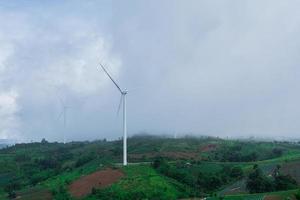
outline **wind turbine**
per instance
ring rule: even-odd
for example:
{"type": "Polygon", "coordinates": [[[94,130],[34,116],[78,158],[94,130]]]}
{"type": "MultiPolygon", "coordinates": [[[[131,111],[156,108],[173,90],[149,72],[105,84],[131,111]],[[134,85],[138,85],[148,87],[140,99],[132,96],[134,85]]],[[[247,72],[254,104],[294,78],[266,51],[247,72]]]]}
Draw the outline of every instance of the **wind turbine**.
{"type": "Polygon", "coordinates": [[[65,134],[66,130],[67,114],[67,109],[68,111],[69,106],[66,105],[66,104],[60,96],[58,96],[62,106],[62,112],[60,114],[58,119],[60,119],[63,115],[63,125],[64,127],[63,140],[64,145],[66,142],[66,138],[65,134]]]}
{"type": "Polygon", "coordinates": [[[102,68],[105,73],[110,79],[114,84],[119,91],[121,95],[120,103],[118,111],[119,113],[120,107],[123,103],[123,165],[126,166],[127,164],[127,119],[126,101],[126,96],[128,93],[128,92],[125,88],[123,91],[120,87],[114,80],[102,64],[100,63],[101,68],[102,68]]]}

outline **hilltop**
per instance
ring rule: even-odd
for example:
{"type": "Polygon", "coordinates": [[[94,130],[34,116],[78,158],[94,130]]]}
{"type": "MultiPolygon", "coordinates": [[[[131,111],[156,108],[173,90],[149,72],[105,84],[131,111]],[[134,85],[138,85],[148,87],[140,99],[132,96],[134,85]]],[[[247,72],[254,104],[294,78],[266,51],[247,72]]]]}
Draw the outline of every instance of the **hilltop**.
{"type": "Polygon", "coordinates": [[[224,199],[275,199],[296,198],[300,181],[300,146],[296,143],[275,141],[227,140],[211,137],[195,137],[173,138],[149,136],[135,136],[128,139],[128,158],[130,165],[124,168],[121,164],[122,159],[122,140],[110,141],[102,140],[90,142],[50,143],[46,141],[24,144],[17,144],[0,150],[0,199],[85,199],[89,200],[96,199],[185,199],[195,197],[199,198],[224,199]]]}

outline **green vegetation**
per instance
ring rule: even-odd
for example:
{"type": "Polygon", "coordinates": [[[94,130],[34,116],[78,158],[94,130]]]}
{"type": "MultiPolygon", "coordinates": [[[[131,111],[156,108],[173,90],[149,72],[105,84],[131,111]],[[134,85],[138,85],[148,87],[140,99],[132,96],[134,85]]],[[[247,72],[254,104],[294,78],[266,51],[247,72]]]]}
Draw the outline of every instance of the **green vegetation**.
{"type": "Polygon", "coordinates": [[[157,170],[161,174],[174,179],[194,188],[196,196],[200,196],[207,193],[211,193],[218,190],[222,186],[227,184],[233,181],[243,177],[243,171],[241,167],[237,166],[221,165],[209,163],[208,164],[200,162],[195,162],[191,163],[185,162],[168,163],[167,161],[162,158],[157,158],[153,163],[153,168],[157,170]]]}
{"type": "Polygon", "coordinates": [[[222,197],[211,197],[206,200],[221,200],[219,199],[228,200],[262,200],[267,197],[271,196],[272,197],[277,197],[273,199],[277,199],[285,200],[290,199],[294,199],[295,195],[297,194],[298,190],[286,190],[288,191],[271,192],[265,193],[247,194],[229,195],[222,197]]]}
{"type": "Polygon", "coordinates": [[[47,199],[74,199],[68,190],[71,183],[83,176],[108,167],[121,169],[125,176],[118,181],[109,186],[101,188],[96,187],[82,199],[173,199],[197,197],[210,197],[214,199],[261,199],[268,194],[281,195],[283,199],[289,196],[300,197],[300,193],[297,189],[299,181],[298,173],[294,173],[300,161],[300,145],[287,142],[261,142],[251,141],[225,140],[209,137],[189,137],[176,139],[151,136],[135,136],[128,140],[129,161],[138,163],[124,168],[120,165],[122,157],[122,141],[113,141],[109,142],[105,140],[90,142],[74,142],[65,144],[57,143],[50,143],[45,140],[39,142],[27,144],[19,144],[1,149],[0,154],[0,199],[12,199],[16,197],[20,199],[34,199],[38,196],[47,199]],[[289,166],[293,166],[293,170],[288,170],[289,166]]]}
{"type": "Polygon", "coordinates": [[[169,180],[163,177],[156,173],[154,169],[149,166],[142,165],[140,166],[128,166],[123,169],[127,176],[117,183],[108,188],[93,191],[93,194],[88,198],[89,200],[96,199],[112,200],[117,199],[123,200],[124,199],[164,199],[168,200],[181,198],[188,197],[190,193],[190,189],[182,184],[178,182],[169,180]]]}
{"type": "Polygon", "coordinates": [[[300,190],[298,190],[295,194],[295,198],[298,200],[300,200],[300,190]]]}
{"type": "Polygon", "coordinates": [[[276,191],[284,190],[288,190],[297,188],[297,182],[289,175],[283,175],[279,173],[279,166],[274,170],[273,175],[274,176],[269,177],[263,174],[262,170],[256,165],[255,164],[253,171],[249,174],[247,182],[247,187],[250,193],[258,193],[276,191]]]}

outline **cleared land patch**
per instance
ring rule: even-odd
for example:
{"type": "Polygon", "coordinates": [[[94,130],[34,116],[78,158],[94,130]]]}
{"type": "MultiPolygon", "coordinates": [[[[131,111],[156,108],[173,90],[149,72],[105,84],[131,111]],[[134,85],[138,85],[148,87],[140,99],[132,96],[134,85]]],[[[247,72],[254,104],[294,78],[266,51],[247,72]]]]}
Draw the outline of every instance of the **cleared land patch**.
{"type": "Polygon", "coordinates": [[[263,199],[266,200],[282,200],[283,198],[279,195],[268,195],[263,199]]]}
{"type": "Polygon", "coordinates": [[[72,196],[77,197],[82,197],[88,195],[86,194],[90,194],[93,188],[103,188],[109,186],[120,179],[120,178],[124,176],[123,172],[119,170],[115,170],[110,168],[107,169],[95,172],[89,175],[81,177],[81,178],[75,181],[69,186],[69,190],[72,196]]]}
{"type": "Polygon", "coordinates": [[[300,161],[296,161],[298,162],[293,162],[287,163],[283,165],[282,166],[280,170],[283,174],[289,175],[293,177],[296,180],[299,185],[300,183],[300,161]]]}
{"type": "Polygon", "coordinates": [[[216,144],[208,144],[206,145],[202,147],[201,147],[200,151],[203,152],[208,152],[216,150],[216,149],[218,145],[216,144]]]}

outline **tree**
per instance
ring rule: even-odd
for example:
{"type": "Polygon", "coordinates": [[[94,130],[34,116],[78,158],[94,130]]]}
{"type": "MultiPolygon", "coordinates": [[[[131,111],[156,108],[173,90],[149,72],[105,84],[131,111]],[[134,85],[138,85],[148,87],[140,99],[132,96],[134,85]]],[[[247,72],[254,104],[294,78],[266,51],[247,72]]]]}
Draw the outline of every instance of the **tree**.
{"type": "Polygon", "coordinates": [[[116,147],[111,150],[114,156],[118,156],[122,155],[122,147],[120,146],[118,146],[116,147]]]}
{"type": "Polygon", "coordinates": [[[213,190],[221,186],[222,183],[219,177],[217,176],[211,176],[207,184],[208,189],[213,190]]]}
{"type": "Polygon", "coordinates": [[[274,182],[275,180],[275,186],[276,190],[286,190],[293,189],[297,188],[297,182],[289,175],[278,175],[277,177],[276,175],[274,182]]]}
{"type": "Polygon", "coordinates": [[[272,155],[273,153],[274,157],[280,157],[283,153],[283,149],[279,148],[273,148],[272,151],[272,155]]]}
{"type": "Polygon", "coordinates": [[[59,200],[71,200],[71,197],[69,193],[68,193],[66,188],[64,187],[66,186],[60,185],[56,188],[57,189],[52,190],[52,193],[54,197],[54,199],[59,200]]]}
{"type": "Polygon", "coordinates": [[[93,160],[94,158],[92,154],[87,154],[89,155],[85,155],[81,156],[77,161],[76,160],[75,167],[79,167],[82,166],[87,163],[93,160]]]}
{"type": "Polygon", "coordinates": [[[16,198],[16,194],[15,191],[20,189],[21,187],[21,186],[20,182],[16,181],[12,181],[10,182],[5,186],[4,190],[8,193],[8,197],[11,199],[12,199],[16,198]]]}
{"type": "Polygon", "coordinates": [[[281,165],[277,164],[276,167],[273,172],[272,175],[274,177],[278,176],[280,173],[280,171],[281,165]]]}
{"type": "Polygon", "coordinates": [[[8,194],[8,198],[11,199],[15,199],[17,196],[15,191],[9,191],[8,194]]]}
{"type": "Polygon", "coordinates": [[[253,152],[249,154],[242,157],[241,160],[247,162],[252,161],[256,161],[258,156],[256,152],[253,152]]]}
{"type": "Polygon", "coordinates": [[[152,167],[156,169],[159,168],[164,161],[163,158],[159,157],[155,158],[155,159],[152,164],[152,167]]]}
{"type": "Polygon", "coordinates": [[[273,182],[272,182],[270,178],[269,178],[264,175],[263,174],[260,168],[257,167],[249,174],[246,185],[250,193],[255,193],[268,192],[274,190],[273,182]]]}
{"type": "Polygon", "coordinates": [[[299,189],[295,195],[296,199],[299,200],[300,200],[300,191],[299,189]]]}
{"type": "Polygon", "coordinates": [[[47,144],[48,142],[44,137],[41,141],[42,144],[47,144]]]}
{"type": "Polygon", "coordinates": [[[231,177],[236,178],[244,176],[243,175],[243,171],[241,167],[240,166],[236,166],[232,168],[230,174],[231,177]]]}

